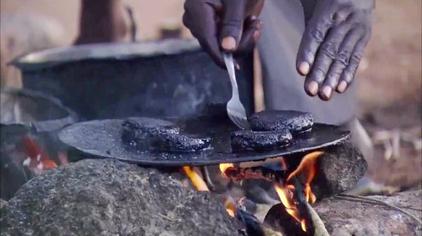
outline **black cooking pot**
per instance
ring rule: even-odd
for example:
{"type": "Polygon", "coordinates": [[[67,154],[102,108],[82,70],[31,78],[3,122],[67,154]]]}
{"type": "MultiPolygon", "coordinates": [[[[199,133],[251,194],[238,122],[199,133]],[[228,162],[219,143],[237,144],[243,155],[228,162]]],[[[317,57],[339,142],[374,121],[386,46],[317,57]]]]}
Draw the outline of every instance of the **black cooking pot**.
{"type": "MultiPolygon", "coordinates": [[[[45,92],[58,98],[84,119],[98,119],[134,116],[172,117],[174,118],[190,116],[203,112],[208,104],[225,103],[230,98],[231,92],[228,75],[226,71],[216,66],[207,54],[202,51],[196,41],[188,40],[165,40],[163,41],[123,44],[96,44],[53,49],[30,54],[19,58],[12,63],[22,71],[24,87],[45,92]]],[[[242,98],[247,107],[251,107],[252,101],[251,65],[246,67],[247,71],[239,72],[238,77],[242,98]]]]}

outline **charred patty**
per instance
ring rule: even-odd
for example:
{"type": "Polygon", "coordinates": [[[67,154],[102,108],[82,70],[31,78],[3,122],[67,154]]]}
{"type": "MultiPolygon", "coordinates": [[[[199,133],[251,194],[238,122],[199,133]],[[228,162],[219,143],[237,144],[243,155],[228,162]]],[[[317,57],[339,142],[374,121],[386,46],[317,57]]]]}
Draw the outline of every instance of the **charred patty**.
{"type": "Polygon", "coordinates": [[[286,128],[282,130],[274,131],[259,131],[243,130],[235,131],[231,133],[231,145],[233,150],[240,151],[244,151],[248,150],[255,151],[259,151],[273,149],[288,146],[292,139],[291,133],[286,128]]]}
{"type": "Polygon", "coordinates": [[[123,122],[123,130],[126,131],[133,131],[133,133],[135,133],[139,135],[148,135],[146,134],[152,135],[162,133],[174,133],[176,134],[180,132],[180,128],[171,122],[164,120],[152,118],[142,117],[137,117],[135,118],[129,118],[123,122]]]}
{"type": "Polygon", "coordinates": [[[183,134],[166,133],[168,134],[158,135],[153,138],[150,149],[157,151],[180,152],[195,152],[203,150],[209,148],[211,143],[211,138],[207,137],[204,138],[200,137],[195,137],[183,134]]]}
{"type": "Polygon", "coordinates": [[[313,119],[312,114],[303,112],[288,110],[283,111],[264,111],[256,113],[250,116],[249,120],[252,130],[259,131],[275,131],[280,130],[287,129],[294,134],[306,131],[311,129],[313,125],[313,119]]]}
{"type": "Polygon", "coordinates": [[[122,141],[127,145],[134,148],[139,151],[151,151],[174,152],[193,152],[208,148],[211,142],[211,138],[199,138],[180,133],[180,128],[168,121],[157,119],[139,117],[141,118],[130,118],[123,122],[122,141]]]}

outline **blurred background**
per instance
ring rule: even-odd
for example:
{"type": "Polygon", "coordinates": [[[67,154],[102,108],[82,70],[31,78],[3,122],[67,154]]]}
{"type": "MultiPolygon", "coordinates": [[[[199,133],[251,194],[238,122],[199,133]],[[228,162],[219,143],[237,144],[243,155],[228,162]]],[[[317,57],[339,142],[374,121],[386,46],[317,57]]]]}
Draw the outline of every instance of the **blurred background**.
{"type": "MultiPolygon", "coordinates": [[[[376,158],[369,160],[371,174],[389,185],[404,187],[420,182],[422,170],[421,163],[421,151],[422,147],[421,134],[421,81],[421,44],[422,0],[379,0],[377,4],[372,38],[360,67],[358,76],[359,88],[360,117],[368,130],[377,149],[376,158]]],[[[78,31],[80,0],[59,1],[55,0],[1,0],[1,86],[21,86],[19,72],[6,64],[14,58],[24,53],[52,47],[71,45],[77,37],[78,31]]],[[[188,30],[184,28],[181,22],[183,11],[183,0],[126,0],[125,4],[133,11],[133,19],[137,26],[137,40],[151,40],[163,37],[163,32],[179,29],[181,37],[191,37],[188,30]]]]}
{"type": "MultiPolygon", "coordinates": [[[[364,110],[387,105],[401,100],[405,100],[414,103],[420,103],[421,81],[421,0],[404,0],[399,2],[392,0],[377,1],[376,17],[372,39],[366,51],[366,57],[360,67],[360,97],[364,110]]],[[[1,47],[3,63],[22,53],[44,47],[60,46],[69,45],[74,41],[78,33],[79,12],[80,0],[55,1],[51,0],[1,0],[1,47]],[[37,37],[47,39],[40,42],[33,41],[36,34],[41,34],[37,37]]],[[[125,4],[131,7],[134,13],[134,19],[138,25],[137,34],[139,40],[157,39],[160,35],[160,29],[167,28],[182,28],[182,36],[190,37],[188,30],[184,28],[181,19],[183,12],[183,0],[126,0],[125,4]]]]}

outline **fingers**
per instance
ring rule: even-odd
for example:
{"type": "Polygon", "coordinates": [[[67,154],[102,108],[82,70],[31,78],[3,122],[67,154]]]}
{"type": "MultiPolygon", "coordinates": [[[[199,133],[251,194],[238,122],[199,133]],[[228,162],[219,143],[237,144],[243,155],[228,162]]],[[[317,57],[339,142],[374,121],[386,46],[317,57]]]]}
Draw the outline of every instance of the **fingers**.
{"type": "Polygon", "coordinates": [[[311,19],[309,24],[306,28],[300,44],[298,53],[297,58],[297,68],[298,72],[302,75],[306,75],[309,73],[311,66],[314,62],[315,56],[320,45],[324,41],[327,31],[331,27],[332,23],[329,17],[323,15],[318,19],[311,19]]]}
{"type": "MultiPolygon", "coordinates": [[[[329,90],[327,89],[336,90],[339,92],[345,92],[339,89],[339,85],[340,78],[343,72],[349,64],[355,47],[362,37],[363,33],[363,29],[359,28],[355,28],[348,32],[339,49],[335,60],[331,66],[325,80],[322,90],[329,90]]],[[[344,83],[340,88],[343,89],[344,83]]],[[[328,99],[332,96],[328,96],[327,99],[328,99]]]]}
{"type": "Polygon", "coordinates": [[[316,53],[318,52],[319,48],[324,41],[330,29],[344,22],[351,12],[351,9],[347,7],[338,9],[334,6],[330,5],[326,5],[314,10],[320,12],[320,14],[314,14],[309,20],[304,33],[299,47],[296,64],[298,72],[302,75],[307,75],[310,71],[316,58],[316,53]]]}
{"type": "Polygon", "coordinates": [[[322,88],[322,86],[330,68],[330,67],[337,57],[337,53],[343,40],[350,28],[350,24],[346,22],[336,27],[331,29],[328,33],[324,41],[319,48],[314,59],[315,61],[312,67],[310,72],[306,78],[305,83],[305,91],[311,96],[315,96],[319,92],[320,97],[325,100],[330,99],[332,92],[332,88],[327,86],[322,88]]]}
{"type": "Polygon", "coordinates": [[[244,19],[245,19],[245,12],[247,4],[247,0],[223,0],[224,7],[224,11],[222,23],[222,27],[220,33],[221,43],[221,47],[225,50],[231,52],[235,51],[239,44],[242,35],[244,19]]]}
{"type": "Polygon", "coordinates": [[[216,12],[216,6],[212,4],[204,4],[203,2],[195,0],[185,1],[185,12],[183,16],[183,22],[190,30],[193,36],[197,38],[202,47],[211,57],[219,66],[225,68],[224,61],[221,52],[220,45],[218,39],[218,35],[216,19],[217,19],[216,12]]]}
{"type": "Polygon", "coordinates": [[[364,49],[366,46],[370,38],[370,33],[368,29],[366,33],[365,31],[365,36],[359,40],[359,41],[355,46],[354,50],[351,56],[350,55],[349,63],[343,72],[340,78],[340,82],[337,88],[338,93],[343,93],[352,82],[356,73],[358,67],[361,59],[363,56],[364,49]]]}
{"type": "Polygon", "coordinates": [[[259,14],[263,5],[263,0],[205,0],[201,1],[197,0],[185,0],[185,13],[183,16],[183,22],[189,28],[191,32],[198,40],[201,45],[218,65],[225,68],[222,55],[222,51],[232,52],[238,55],[250,51],[254,47],[256,42],[259,37],[260,21],[255,17],[245,17],[253,13],[259,14]]]}
{"type": "Polygon", "coordinates": [[[211,57],[218,66],[225,68],[224,60],[221,52],[219,43],[216,37],[208,37],[207,39],[203,40],[198,38],[198,40],[201,46],[211,57]]]}

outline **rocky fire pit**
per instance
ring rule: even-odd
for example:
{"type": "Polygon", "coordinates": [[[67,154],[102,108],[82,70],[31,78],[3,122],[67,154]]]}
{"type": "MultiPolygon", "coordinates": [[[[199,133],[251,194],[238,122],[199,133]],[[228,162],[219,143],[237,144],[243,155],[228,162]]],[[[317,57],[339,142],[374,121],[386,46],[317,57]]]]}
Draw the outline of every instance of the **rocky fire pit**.
{"type": "Polygon", "coordinates": [[[20,189],[17,193],[1,210],[1,227],[3,235],[233,235],[237,234],[236,222],[228,215],[220,202],[208,193],[199,192],[185,187],[178,180],[167,174],[154,169],[143,168],[136,165],[106,159],[92,160],[81,161],[50,171],[30,181],[20,189]]]}
{"type": "MultiPolygon", "coordinates": [[[[251,218],[241,222],[229,216],[220,195],[207,192],[199,192],[188,186],[179,180],[188,178],[173,171],[177,170],[146,168],[136,165],[108,159],[87,159],[48,171],[25,184],[9,202],[0,201],[0,226],[2,235],[140,235],[239,235],[246,225],[246,232],[253,227],[264,236],[273,235],[286,235],[275,231],[274,225],[251,218]]],[[[317,170],[319,174],[312,186],[319,200],[314,206],[316,212],[325,224],[324,228],[332,235],[419,235],[422,229],[420,222],[413,217],[392,207],[344,195],[335,195],[353,188],[366,169],[366,163],[350,144],[346,143],[326,150],[324,155],[320,157],[317,170]]],[[[421,214],[420,204],[421,190],[410,192],[406,192],[390,197],[369,197],[369,199],[377,199],[403,209],[417,217],[421,214]]],[[[250,212],[257,215],[271,214],[268,210],[282,205],[276,203],[256,206],[257,212],[250,212]]],[[[273,211],[276,223],[280,221],[280,210],[273,211]]],[[[289,215],[286,219],[292,220],[289,215]]]]}

